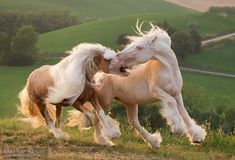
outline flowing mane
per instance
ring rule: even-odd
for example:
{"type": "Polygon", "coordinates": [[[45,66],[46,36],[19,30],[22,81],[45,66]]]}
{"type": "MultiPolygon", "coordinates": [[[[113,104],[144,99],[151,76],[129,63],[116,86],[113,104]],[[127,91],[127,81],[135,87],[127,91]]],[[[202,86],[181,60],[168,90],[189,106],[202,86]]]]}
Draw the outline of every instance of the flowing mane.
{"type": "Polygon", "coordinates": [[[135,41],[141,38],[141,39],[146,41],[147,42],[151,40],[155,37],[157,36],[157,39],[160,40],[169,46],[171,46],[171,39],[167,32],[163,29],[158,26],[154,26],[151,22],[149,23],[151,27],[152,28],[148,31],[142,31],[142,27],[145,22],[146,21],[144,21],[139,24],[139,18],[136,23],[136,25],[134,29],[133,27],[134,32],[138,35],[139,35],[138,37],[132,36],[128,36],[127,38],[131,41],[135,41]]]}
{"type": "Polygon", "coordinates": [[[71,104],[77,99],[82,92],[84,88],[86,79],[91,79],[91,77],[94,73],[98,71],[98,67],[96,65],[94,61],[94,57],[98,55],[96,54],[104,53],[106,49],[105,47],[99,44],[90,44],[84,43],[76,46],[70,51],[67,52],[71,54],[65,58],[51,68],[51,73],[54,80],[56,80],[54,86],[49,88],[49,93],[47,98],[47,102],[50,103],[57,103],[61,101],[66,97],[68,97],[67,98],[71,104]]]}

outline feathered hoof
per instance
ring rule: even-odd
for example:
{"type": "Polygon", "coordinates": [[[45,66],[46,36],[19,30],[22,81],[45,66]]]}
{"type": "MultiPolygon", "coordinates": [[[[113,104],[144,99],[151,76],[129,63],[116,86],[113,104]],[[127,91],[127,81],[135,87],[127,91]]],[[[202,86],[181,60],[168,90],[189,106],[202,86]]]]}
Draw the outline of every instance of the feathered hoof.
{"type": "Polygon", "coordinates": [[[120,137],[121,135],[119,124],[117,121],[108,116],[106,117],[107,119],[107,126],[103,127],[105,126],[102,126],[101,132],[103,136],[111,139],[116,139],[120,137]]]}
{"type": "Polygon", "coordinates": [[[187,135],[189,138],[192,144],[201,144],[204,140],[207,134],[206,133],[205,129],[204,129],[201,127],[197,125],[194,125],[194,126],[188,129],[187,131],[187,135]]]}
{"type": "Polygon", "coordinates": [[[101,136],[94,135],[94,139],[95,141],[98,145],[112,147],[116,145],[111,141],[105,137],[101,136]]]}
{"type": "Polygon", "coordinates": [[[185,128],[186,128],[184,123],[180,122],[176,123],[175,123],[171,125],[171,132],[174,134],[183,135],[185,132],[185,128]]]}
{"type": "Polygon", "coordinates": [[[160,147],[160,143],[162,142],[162,138],[159,132],[155,132],[157,133],[151,135],[150,140],[149,139],[148,144],[151,149],[155,149],[160,147]]]}
{"type": "Polygon", "coordinates": [[[68,133],[64,132],[60,129],[56,129],[52,130],[52,132],[53,133],[55,138],[57,139],[61,139],[68,140],[70,138],[68,133]]]}

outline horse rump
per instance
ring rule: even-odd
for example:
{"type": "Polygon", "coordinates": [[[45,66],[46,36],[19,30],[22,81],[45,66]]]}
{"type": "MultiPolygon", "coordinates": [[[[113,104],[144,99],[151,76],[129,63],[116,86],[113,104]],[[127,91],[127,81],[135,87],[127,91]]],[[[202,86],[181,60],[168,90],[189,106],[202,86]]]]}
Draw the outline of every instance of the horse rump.
{"type": "MultiPolygon", "coordinates": [[[[28,93],[27,88],[26,86],[19,94],[18,99],[19,97],[20,102],[20,106],[18,106],[18,110],[20,114],[24,116],[23,118],[17,118],[20,120],[25,122],[30,123],[33,128],[37,128],[41,126],[46,125],[46,122],[44,118],[41,114],[38,105],[32,101],[28,93]]],[[[49,113],[53,120],[55,120],[55,112],[56,114],[55,106],[50,104],[51,105],[47,105],[47,109],[49,113]]]]}

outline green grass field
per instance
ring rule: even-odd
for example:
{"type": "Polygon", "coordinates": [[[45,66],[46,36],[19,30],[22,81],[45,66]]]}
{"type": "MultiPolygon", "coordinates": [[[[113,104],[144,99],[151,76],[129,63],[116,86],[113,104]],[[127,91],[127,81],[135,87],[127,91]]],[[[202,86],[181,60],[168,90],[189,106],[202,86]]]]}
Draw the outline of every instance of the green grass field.
{"type": "Polygon", "coordinates": [[[219,47],[210,48],[208,49],[204,49],[201,54],[198,54],[190,56],[186,59],[185,63],[197,67],[203,68],[210,69],[227,72],[231,72],[235,73],[235,49],[235,42],[232,43],[226,44],[225,44],[219,47]]]}
{"type": "Polygon", "coordinates": [[[183,78],[186,83],[193,85],[197,87],[201,87],[206,89],[211,96],[212,97],[216,95],[225,95],[229,97],[230,97],[233,106],[231,107],[235,107],[235,82],[234,78],[230,78],[220,77],[209,75],[199,74],[195,73],[183,72],[183,78]]]}
{"type": "Polygon", "coordinates": [[[199,31],[203,37],[209,34],[222,33],[222,32],[234,29],[235,21],[235,17],[224,17],[212,15],[195,14],[185,13],[149,13],[147,14],[140,14],[118,17],[95,21],[78,25],[40,35],[40,37],[38,45],[41,52],[62,52],[70,49],[75,45],[82,42],[96,42],[113,48],[117,47],[116,41],[119,35],[123,33],[129,33],[133,34],[132,28],[135,24],[138,17],[140,20],[153,21],[157,23],[167,21],[172,25],[178,28],[184,29],[188,29],[187,24],[191,22],[196,22],[199,26],[199,31]]]}
{"type": "Polygon", "coordinates": [[[70,140],[57,140],[49,133],[47,128],[43,127],[37,129],[33,129],[28,125],[22,122],[18,122],[13,119],[0,119],[0,147],[1,145],[0,156],[1,159],[31,159],[33,156],[33,159],[108,159],[116,159],[141,160],[145,159],[158,160],[202,160],[206,159],[215,160],[229,159],[231,160],[235,158],[235,152],[234,148],[235,144],[235,135],[231,136],[213,132],[209,133],[205,141],[202,145],[190,145],[186,136],[171,135],[167,130],[160,130],[163,140],[160,148],[155,150],[150,150],[146,143],[131,129],[127,127],[122,128],[122,134],[120,138],[114,141],[117,145],[114,147],[102,147],[94,143],[92,136],[94,130],[90,130],[82,132],[77,128],[70,128],[62,126],[63,130],[67,132],[70,136],[70,140]]]}
{"type": "Polygon", "coordinates": [[[129,0],[128,1],[124,0],[80,0],[39,0],[5,0],[0,2],[0,10],[15,10],[24,11],[47,10],[69,10],[72,14],[77,16],[82,19],[91,18],[104,18],[123,15],[126,15],[134,13],[153,12],[161,12],[165,11],[170,12],[192,12],[192,10],[184,8],[162,0],[147,0],[143,1],[129,0]]]}

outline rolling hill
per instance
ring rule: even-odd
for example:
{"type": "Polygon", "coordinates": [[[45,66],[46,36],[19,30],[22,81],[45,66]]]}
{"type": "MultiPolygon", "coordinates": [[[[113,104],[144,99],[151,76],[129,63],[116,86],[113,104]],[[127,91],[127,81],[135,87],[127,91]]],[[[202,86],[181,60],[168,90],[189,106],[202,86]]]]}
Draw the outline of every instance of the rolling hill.
{"type": "Polygon", "coordinates": [[[212,15],[181,13],[147,13],[145,14],[137,14],[125,16],[111,18],[102,20],[99,20],[70,27],[47,33],[40,35],[40,37],[38,45],[41,52],[62,52],[70,49],[75,45],[82,42],[96,42],[113,48],[117,47],[116,41],[119,35],[123,33],[132,33],[133,35],[132,27],[135,26],[136,20],[138,17],[140,20],[153,21],[156,23],[167,21],[172,25],[178,28],[183,29],[188,29],[188,24],[192,22],[198,24],[199,31],[203,37],[209,34],[222,33],[234,29],[235,21],[235,17],[224,17],[212,15]]]}
{"type": "Polygon", "coordinates": [[[235,48],[235,42],[232,42],[228,43],[222,44],[222,46],[213,47],[213,48],[204,49],[201,54],[199,54],[193,55],[188,57],[185,61],[186,64],[191,65],[197,67],[209,69],[216,70],[224,72],[231,72],[235,73],[235,62],[234,64],[235,56],[235,52],[234,54],[235,48]]]}
{"type": "Polygon", "coordinates": [[[192,12],[192,10],[184,8],[174,4],[161,0],[143,0],[145,1],[137,0],[107,0],[60,0],[19,0],[5,0],[0,2],[0,10],[15,10],[24,11],[47,10],[69,10],[72,14],[77,16],[81,19],[98,18],[104,18],[116,16],[132,14],[133,13],[156,12],[175,12],[173,13],[182,12],[192,12]]]}

